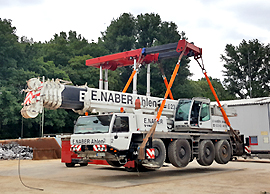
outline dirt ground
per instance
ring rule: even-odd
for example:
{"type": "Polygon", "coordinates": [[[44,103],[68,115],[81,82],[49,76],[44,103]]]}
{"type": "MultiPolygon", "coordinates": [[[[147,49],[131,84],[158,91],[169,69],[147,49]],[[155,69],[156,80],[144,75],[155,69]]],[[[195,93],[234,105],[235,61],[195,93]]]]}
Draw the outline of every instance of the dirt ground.
{"type": "Polygon", "coordinates": [[[126,193],[130,194],[145,193],[163,194],[168,193],[243,193],[261,194],[264,193],[270,194],[270,159],[266,162],[230,162],[226,165],[221,165],[214,163],[208,167],[199,166],[196,161],[191,162],[186,168],[176,168],[170,165],[166,165],[160,169],[155,171],[141,172],[128,172],[123,168],[116,168],[108,166],[98,165],[89,165],[85,167],[76,166],[73,168],[68,168],[58,160],[39,160],[41,161],[26,160],[20,161],[20,172],[22,180],[26,186],[35,187],[33,188],[27,188],[21,183],[18,174],[18,160],[11,160],[9,161],[0,161],[0,193],[4,194],[9,193],[66,193],[64,194],[75,193],[81,194],[88,193],[102,193],[106,194],[115,193],[126,193]]]}

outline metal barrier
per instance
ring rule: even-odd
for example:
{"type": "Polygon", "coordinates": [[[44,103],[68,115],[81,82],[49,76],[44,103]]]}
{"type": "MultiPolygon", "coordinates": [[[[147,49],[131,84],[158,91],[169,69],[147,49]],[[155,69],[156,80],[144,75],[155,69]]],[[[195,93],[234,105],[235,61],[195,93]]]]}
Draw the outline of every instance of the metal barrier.
{"type": "Polygon", "coordinates": [[[43,138],[34,138],[20,139],[0,140],[0,144],[8,144],[14,142],[15,142],[22,146],[28,146],[32,148],[33,148],[33,160],[37,160],[56,159],[60,159],[61,157],[61,148],[59,144],[57,142],[55,138],[51,137],[47,137],[43,138]]]}

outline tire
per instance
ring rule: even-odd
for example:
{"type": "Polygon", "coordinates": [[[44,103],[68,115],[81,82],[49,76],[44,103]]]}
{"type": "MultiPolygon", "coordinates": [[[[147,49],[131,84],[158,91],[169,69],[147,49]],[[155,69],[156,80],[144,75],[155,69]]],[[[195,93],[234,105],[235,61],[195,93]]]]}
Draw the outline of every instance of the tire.
{"type": "Polygon", "coordinates": [[[124,165],[125,164],[120,164],[119,161],[114,161],[106,160],[108,164],[114,167],[120,167],[124,165]]]}
{"type": "Polygon", "coordinates": [[[137,172],[137,169],[135,168],[131,168],[125,167],[125,170],[128,172],[137,172]]]}
{"type": "Polygon", "coordinates": [[[87,163],[80,163],[80,166],[87,166],[89,164],[87,163]]]}
{"type": "Polygon", "coordinates": [[[228,141],[226,140],[222,140],[218,141],[215,145],[215,161],[220,164],[225,164],[229,162],[231,158],[232,154],[232,152],[231,147],[228,141]]]}
{"type": "Polygon", "coordinates": [[[212,164],[215,158],[215,148],[213,143],[211,142],[213,141],[208,140],[204,140],[200,143],[199,148],[199,155],[197,159],[197,161],[200,165],[204,166],[208,166],[212,164]]]}
{"type": "Polygon", "coordinates": [[[158,168],[162,167],[164,162],[166,158],[166,148],[162,140],[160,139],[153,139],[152,142],[152,146],[155,150],[155,159],[153,161],[159,166],[158,168]]]}
{"type": "Polygon", "coordinates": [[[135,167],[134,168],[130,168],[126,167],[125,168],[127,172],[146,172],[150,170],[151,169],[148,169],[141,164],[137,162],[139,161],[136,161],[135,163],[135,167]]]}
{"type": "Polygon", "coordinates": [[[168,156],[170,161],[173,166],[178,167],[183,167],[187,166],[190,160],[191,156],[191,150],[190,145],[188,141],[184,139],[178,139],[171,142],[170,143],[168,149],[168,156]]]}
{"type": "Polygon", "coordinates": [[[65,163],[66,167],[74,167],[75,165],[75,163],[65,163]]]}

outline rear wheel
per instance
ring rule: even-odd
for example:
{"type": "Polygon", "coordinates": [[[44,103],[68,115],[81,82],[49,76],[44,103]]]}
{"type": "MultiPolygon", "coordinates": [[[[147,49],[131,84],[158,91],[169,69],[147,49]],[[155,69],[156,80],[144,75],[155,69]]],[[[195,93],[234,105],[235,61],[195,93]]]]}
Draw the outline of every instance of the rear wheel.
{"type": "Polygon", "coordinates": [[[74,167],[75,165],[75,163],[65,163],[66,167],[74,167]]]}
{"type": "Polygon", "coordinates": [[[140,163],[137,161],[135,161],[135,167],[125,167],[126,171],[131,172],[145,172],[151,170],[145,167],[140,163]]]}
{"type": "Polygon", "coordinates": [[[122,164],[118,161],[114,161],[106,160],[108,164],[114,167],[120,167],[124,165],[125,164],[122,164]]]}
{"type": "Polygon", "coordinates": [[[198,163],[203,166],[208,166],[212,164],[214,160],[215,156],[215,148],[213,143],[211,142],[213,141],[208,140],[204,140],[200,143],[199,148],[199,156],[197,160],[198,163]]]}
{"type": "Polygon", "coordinates": [[[87,166],[89,164],[87,163],[80,163],[80,166],[87,166]]]}
{"type": "Polygon", "coordinates": [[[231,158],[232,152],[231,147],[228,141],[226,140],[222,140],[218,141],[215,145],[215,161],[220,164],[224,164],[228,163],[231,158]]]}
{"type": "Polygon", "coordinates": [[[168,157],[171,163],[176,167],[183,167],[187,166],[190,160],[191,154],[191,150],[190,145],[188,141],[184,139],[177,139],[179,140],[175,140],[169,144],[168,151],[168,157]]]}

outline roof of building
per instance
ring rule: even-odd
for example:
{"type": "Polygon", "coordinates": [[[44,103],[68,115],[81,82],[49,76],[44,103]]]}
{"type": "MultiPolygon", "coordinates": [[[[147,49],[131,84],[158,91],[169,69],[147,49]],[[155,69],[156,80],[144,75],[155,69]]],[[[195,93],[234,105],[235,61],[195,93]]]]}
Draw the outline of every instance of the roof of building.
{"type": "MultiPolygon", "coordinates": [[[[269,104],[270,102],[270,97],[260,97],[262,98],[258,98],[244,99],[236,100],[220,101],[221,105],[225,105],[225,104],[229,106],[239,106],[250,105],[265,104],[269,104]]],[[[212,105],[217,104],[216,102],[211,102],[212,105]]]]}

